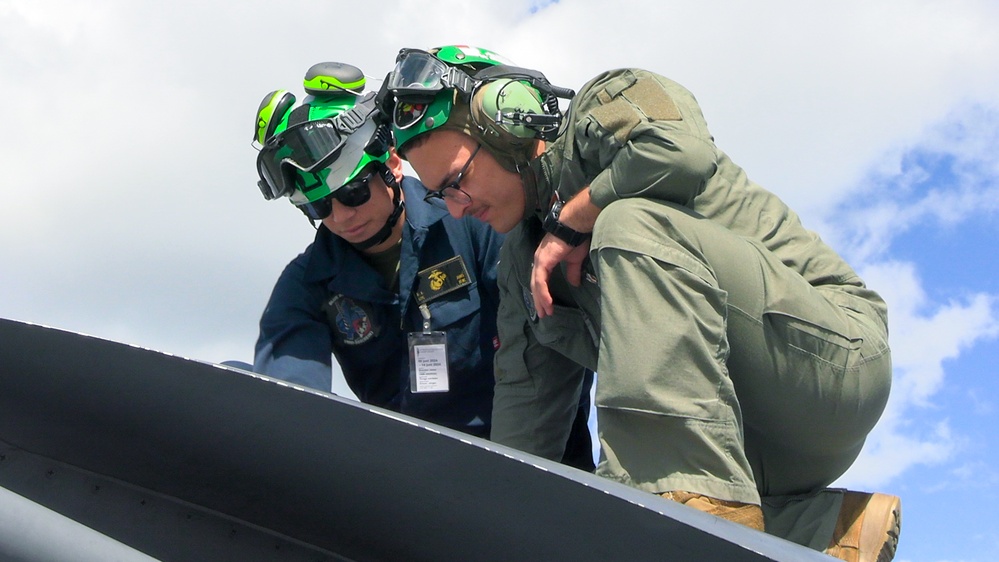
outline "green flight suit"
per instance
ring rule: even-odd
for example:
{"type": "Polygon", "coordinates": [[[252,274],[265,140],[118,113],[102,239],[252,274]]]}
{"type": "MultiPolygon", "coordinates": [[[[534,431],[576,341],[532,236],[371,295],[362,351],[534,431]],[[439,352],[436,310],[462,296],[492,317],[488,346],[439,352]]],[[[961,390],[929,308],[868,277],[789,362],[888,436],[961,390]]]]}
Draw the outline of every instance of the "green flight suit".
{"type": "MultiPolygon", "coordinates": [[[[499,279],[501,297],[492,440],[552,459],[559,459],[571,425],[584,367],[598,372],[595,403],[602,454],[597,474],[654,493],[679,490],[764,506],[769,527],[780,523],[779,509],[818,494],[852,464],[886,404],[891,378],[885,303],[776,196],[754,183],[715,144],[693,94],[669,79],[643,70],[625,69],[603,73],[584,86],[569,107],[566,131],[533,163],[539,207],[508,235],[501,256],[499,279]],[[556,305],[555,315],[538,320],[530,291],[531,262],[542,233],[539,222],[556,190],[566,200],[587,186],[601,212],[595,226],[582,286],[569,286],[561,265],[553,274],[550,288],[556,305]]],[[[777,533],[817,548],[833,523],[826,521],[815,537],[790,537],[787,528],[777,533]]],[[[838,501],[822,498],[826,511],[838,511],[838,501]]]]}

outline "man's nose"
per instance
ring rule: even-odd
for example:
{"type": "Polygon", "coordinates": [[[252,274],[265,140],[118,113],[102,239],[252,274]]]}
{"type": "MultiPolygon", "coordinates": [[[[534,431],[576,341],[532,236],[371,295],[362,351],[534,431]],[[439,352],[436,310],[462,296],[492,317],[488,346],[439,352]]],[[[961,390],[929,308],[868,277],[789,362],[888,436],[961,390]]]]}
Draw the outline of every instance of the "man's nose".
{"type": "Polygon", "coordinates": [[[350,207],[345,205],[335,198],[333,198],[332,209],[332,215],[334,222],[339,222],[354,216],[352,215],[357,212],[355,207],[350,207]]]}
{"type": "Polygon", "coordinates": [[[461,219],[465,214],[472,201],[462,203],[464,202],[457,201],[452,198],[447,197],[443,199],[451,216],[456,219],[461,219]]]}

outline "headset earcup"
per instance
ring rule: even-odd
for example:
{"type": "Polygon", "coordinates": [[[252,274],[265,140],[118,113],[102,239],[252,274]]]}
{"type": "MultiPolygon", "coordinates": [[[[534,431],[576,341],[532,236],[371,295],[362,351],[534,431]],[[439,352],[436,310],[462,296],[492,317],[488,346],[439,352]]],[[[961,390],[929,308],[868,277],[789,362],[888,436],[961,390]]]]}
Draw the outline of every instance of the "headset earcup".
{"type": "Polygon", "coordinates": [[[295,103],[296,99],[292,93],[286,90],[276,90],[265,96],[258,108],[256,127],[254,134],[254,138],[258,143],[263,144],[274,135],[277,128],[285,116],[295,103]]]}
{"type": "Polygon", "coordinates": [[[303,81],[304,88],[307,93],[314,96],[341,95],[345,93],[357,95],[363,91],[366,83],[366,79],[362,71],[357,67],[349,64],[337,62],[322,62],[314,65],[308,69],[303,81]]]}
{"type": "Polygon", "coordinates": [[[499,129],[503,132],[519,139],[532,139],[537,137],[537,131],[524,125],[506,122],[497,118],[502,115],[511,113],[543,115],[547,113],[543,108],[540,94],[536,89],[521,81],[506,79],[499,79],[487,83],[476,92],[472,102],[472,112],[478,123],[486,127],[499,129]]]}
{"type": "Polygon", "coordinates": [[[268,123],[267,132],[264,138],[268,138],[273,134],[285,115],[290,111],[296,100],[294,95],[289,92],[284,92],[277,101],[270,122],[268,123]]]}

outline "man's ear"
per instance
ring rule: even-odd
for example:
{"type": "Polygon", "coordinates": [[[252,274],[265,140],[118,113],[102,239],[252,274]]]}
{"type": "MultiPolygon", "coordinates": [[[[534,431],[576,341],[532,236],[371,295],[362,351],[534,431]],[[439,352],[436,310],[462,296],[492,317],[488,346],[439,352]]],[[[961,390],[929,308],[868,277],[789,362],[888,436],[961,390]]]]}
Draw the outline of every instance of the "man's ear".
{"type": "Polygon", "coordinates": [[[385,162],[385,166],[395,175],[397,181],[401,182],[404,174],[403,164],[402,160],[395,150],[394,148],[390,148],[388,160],[385,162]]]}

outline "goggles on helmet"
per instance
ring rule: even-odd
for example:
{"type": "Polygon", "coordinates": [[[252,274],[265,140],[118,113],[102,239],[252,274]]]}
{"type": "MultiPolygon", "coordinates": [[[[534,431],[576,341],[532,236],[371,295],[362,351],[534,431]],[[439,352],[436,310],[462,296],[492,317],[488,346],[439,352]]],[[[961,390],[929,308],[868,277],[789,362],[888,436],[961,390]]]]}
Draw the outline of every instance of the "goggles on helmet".
{"type": "Polygon", "coordinates": [[[347,146],[351,157],[362,157],[361,151],[387,155],[387,150],[381,146],[379,127],[367,118],[374,109],[373,103],[357,104],[350,110],[333,117],[307,121],[291,126],[267,140],[258,154],[257,167],[261,180],[258,184],[264,197],[269,200],[292,195],[297,187],[304,188],[305,176],[317,177],[320,172],[337,160],[347,146]],[[361,143],[348,141],[356,134],[364,137],[361,143]]]}
{"type": "Polygon", "coordinates": [[[330,194],[315,201],[297,205],[311,220],[323,220],[331,214],[333,209],[333,200],[335,199],[345,206],[350,207],[357,207],[364,204],[370,200],[370,182],[378,170],[377,167],[369,170],[363,177],[356,178],[345,184],[330,194]]]}
{"type": "Polygon", "coordinates": [[[265,199],[270,200],[291,195],[295,190],[298,172],[313,174],[327,166],[335,160],[345,144],[346,136],[342,135],[333,119],[324,119],[297,124],[288,128],[284,132],[269,139],[259,152],[257,160],[257,167],[259,175],[262,180],[259,185],[265,199]]]}
{"type": "Polygon", "coordinates": [[[417,49],[402,49],[397,57],[395,67],[388,77],[386,87],[397,99],[430,102],[438,92],[444,89],[457,89],[469,94],[474,83],[471,77],[463,71],[444,62],[429,52],[417,49]]]}
{"type": "Polygon", "coordinates": [[[397,146],[401,147],[405,141],[442,124],[447,120],[451,108],[449,100],[437,95],[444,90],[456,90],[460,98],[470,103],[477,92],[485,86],[500,81],[504,85],[492,93],[499,95],[507,92],[505,85],[512,81],[521,82],[536,91],[539,100],[528,105],[537,106],[535,111],[490,112],[489,116],[498,124],[517,128],[517,136],[552,140],[558,136],[562,117],[557,98],[571,99],[575,94],[572,90],[552,85],[541,72],[511,65],[493,53],[480,49],[474,58],[471,75],[456,66],[469,57],[465,51],[469,47],[452,46],[437,49],[436,54],[418,49],[401,49],[395,67],[386,80],[385,87],[394,97],[394,104],[391,108],[392,123],[395,128],[397,146]],[[440,59],[443,54],[449,61],[440,59]]]}
{"type": "MultiPolygon", "coordinates": [[[[447,90],[457,90],[470,95],[475,82],[467,73],[444,62],[429,52],[417,49],[402,49],[397,57],[397,64],[386,80],[386,89],[394,96],[395,100],[391,115],[393,124],[397,130],[406,130],[419,123],[431,108],[445,102],[434,103],[438,93],[447,90]]],[[[449,103],[444,112],[439,124],[443,123],[450,108],[449,103]]]]}

